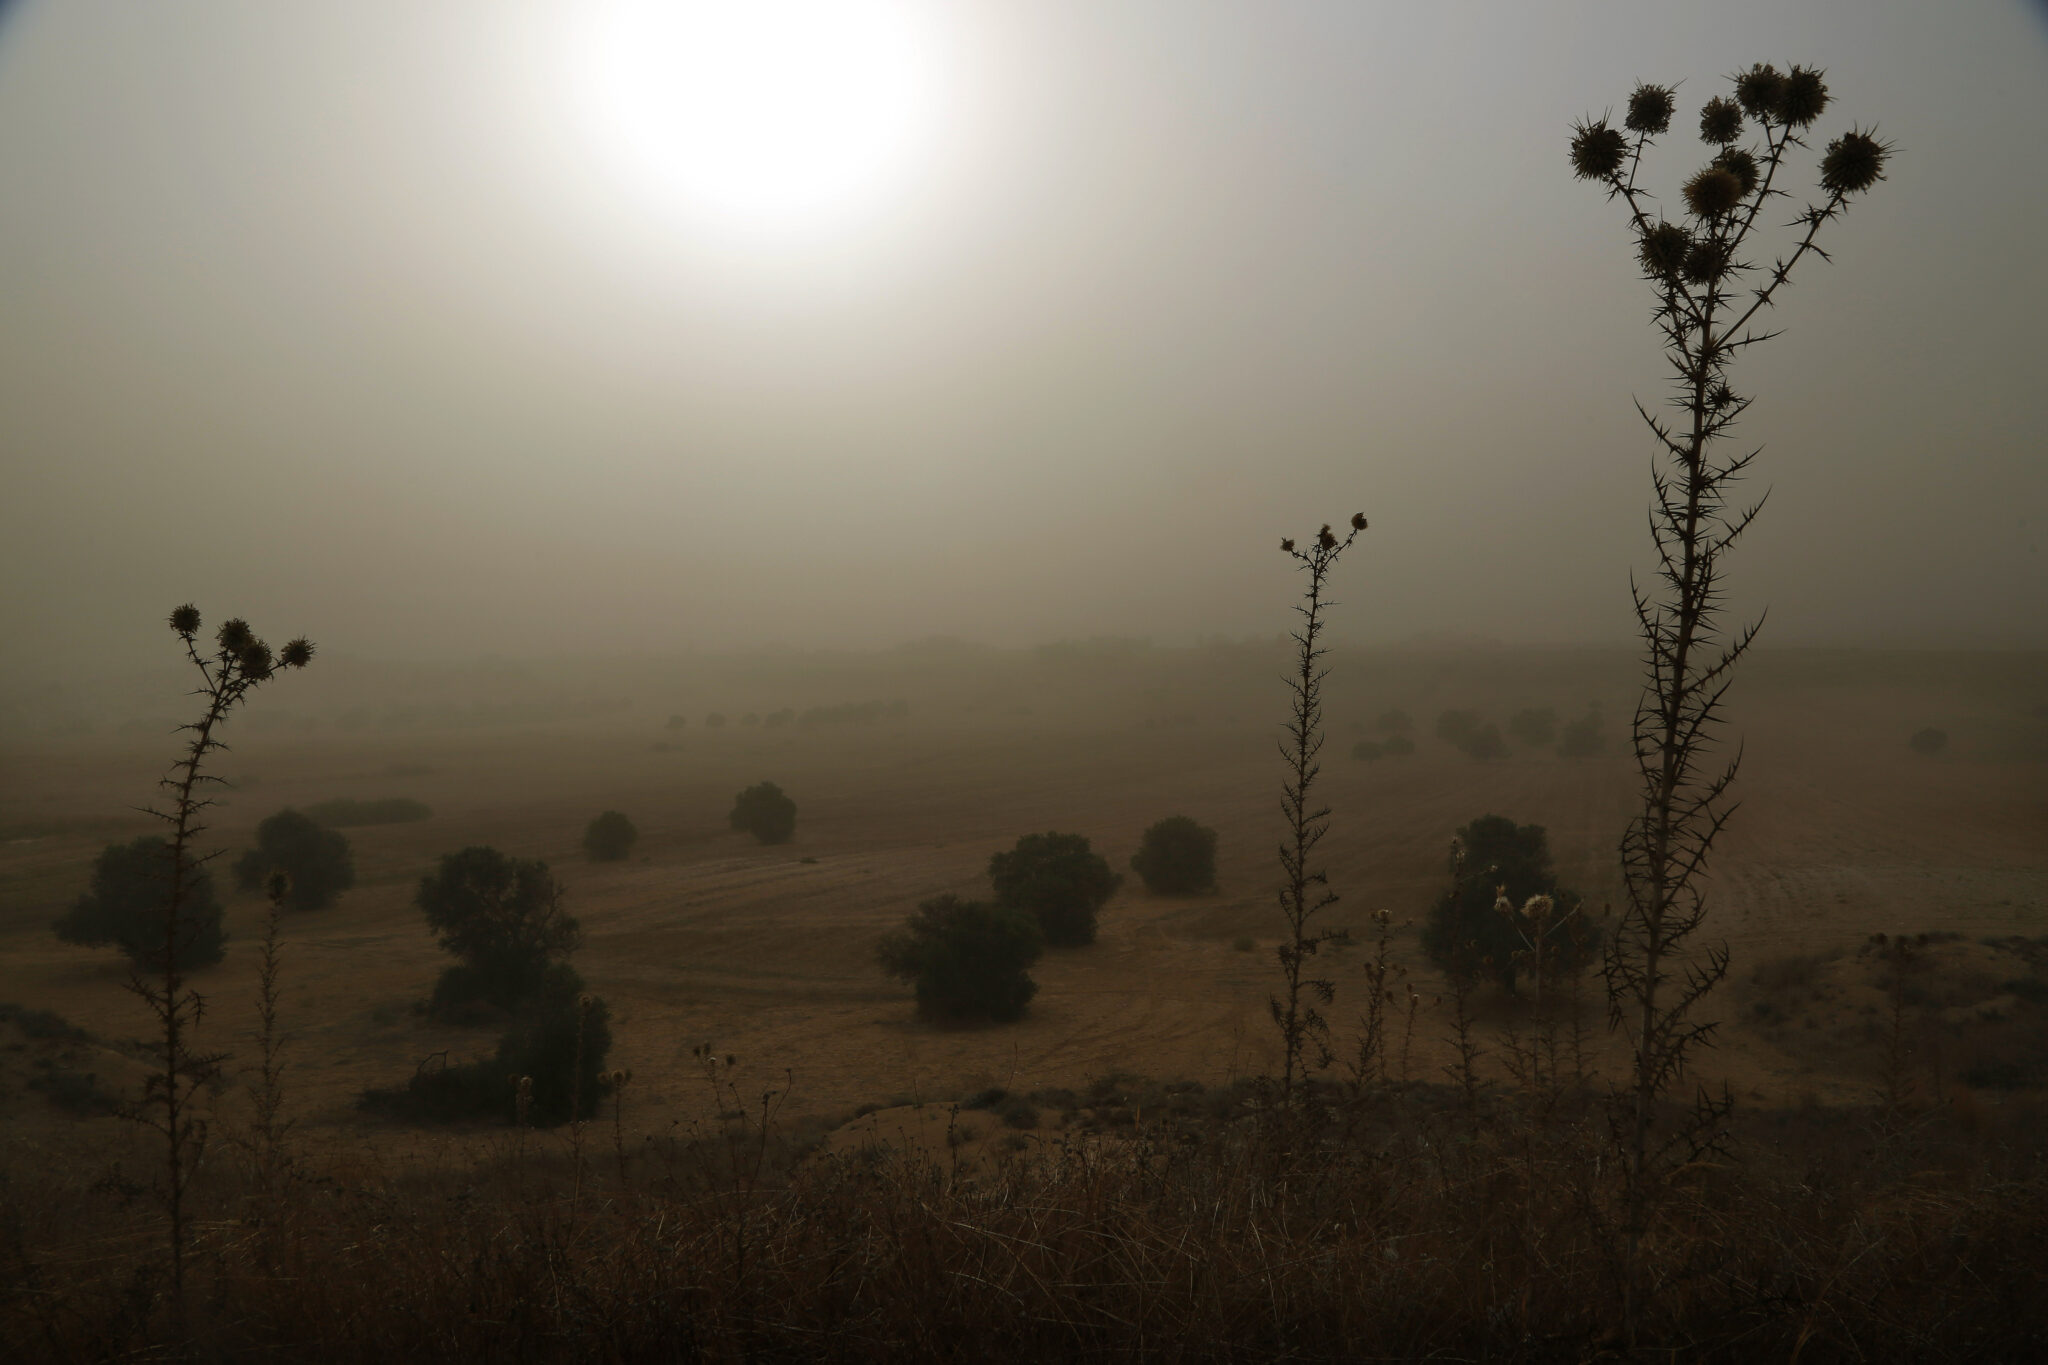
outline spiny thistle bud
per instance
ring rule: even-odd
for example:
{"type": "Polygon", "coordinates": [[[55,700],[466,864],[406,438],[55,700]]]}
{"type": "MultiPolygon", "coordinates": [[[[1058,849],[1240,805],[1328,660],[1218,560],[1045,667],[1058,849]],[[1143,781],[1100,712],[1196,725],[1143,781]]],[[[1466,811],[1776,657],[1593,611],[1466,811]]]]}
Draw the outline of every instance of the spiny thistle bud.
{"type": "Polygon", "coordinates": [[[1825,109],[1829,101],[1829,93],[1820,70],[1794,64],[1786,76],[1777,103],[1777,113],[1780,121],[1793,128],[1802,128],[1811,124],[1825,109]]]}
{"type": "Polygon", "coordinates": [[[1570,150],[1570,159],[1577,178],[1589,180],[1608,180],[1619,171],[1627,156],[1627,141],[1620,131],[1609,127],[1604,118],[1596,122],[1576,124],[1570,150]]]}
{"type": "Polygon", "coordinates": [[[1884,179],[1883,168],[1891,149],[1889,145],[1881,143],[1868,131],[1853,130],[1829,143],[1821,164],[1821,184],[1831,195],[1842,196],[1865,191],[1878,181],[1884,179]]]}
{"type": "Polygon", "coordinates": [[[1738,403],[1738,396],[1724,383],[1717,383],[1709,389],[1708,398],[1709,405],[1717,410],[1729,407],[1738,403]]]}
{"type": "Polygon", "coordinates": [[[1708,238],[1702,238],[1692,243],[1685,252],[1682,269],[1688,281],[1703,284],[1719,279],[1726,271],[1731,256],[1727,243],[1708,238]]]}
{"type": "Polygon", "coordinates": [[[256,639],[246,621],[239,618],[231,618],[220,627],[216,637],[220,647],[225,652],[237,656],[256,639]]]}
{"type": "Polygon", "coordinates": [[[1746,198],[1756,187],[1759,177],[1759,168],[1754,155],[1746,149],[1727,146],[1715,158],[1712,165],[1735,175],[1741,183],[1741,195],[1746,198]]]}
{"type": "Polygon", "coordinates": [[[188,603],[177,607],[170,615],[168,619],[171,628],[181,635],[189,638],[196,635],[201,625],[201,616],[195,605],[188,603]]]}
{"type": "Polygon", "coordinates": [[[314,648],[310,641],[303,637],[298,637],[288,642],[283,648],[278,657],[278,661],[281,666],[289,668],[302,668],[308,665],[314,653],[314,648]]]}
{"type": "Polygon", "coordinates": [[[1367,529],[1368,523],[1365,515],[1362,513],[1355,513],[1350,522],[1351,527],[1355,530],[1360,531],[1367,529]]]}
{"type": "Polygon", "coordinates": [[[1754,64],[1750,70],[1735,77],[1736,96],[1744,111],[1754,118],[1767,119],[1775,116],[1780,103],[1785,82],[1782,74],[1769,64],[1754,64]]]}
{"type": "Polygon", "coordinates": [[[252,640],[239,653],[237,661],[244,676],[260,681],[271,676],[273,664],[272,654],[267,644],[259,640],[252,640]]]}
{"type": "Polygon", "coordinates": [[[1283,552],[1293,553],[1295,549],[1295,542],[1291,539],[1283,539],[1280,546],[1283,552]]]}
{"type": "Polygon", "coordinates": [[[1644,269],[1655,277],[1670,277],[1682,269],[1692,240],[1684,226],[1669,222],[1660,222],[1642,233],[1639,245],[1639,256],[1644,269]]]}
{"type": "Polygon", "coordinates": [[[274,902],[282,902],[289,894],[291,883],[289,875],[282,871],[273,871],[266,882],[266,897],[274,902]]]}
{"type": "Polygon", "coordinates": [[[1321,528],[1318,535],[1318,542],[1320,547],[1325,550],[1333,549],[1338,544],[1329,524],[1324,524],[1321,528]]]}
{"type": "Polygon", "coordinates": [[[1700,135],[1703,142],[1727,145],[1740,137],[1743,125],[1743,114],[1739,104],[1725,97],[1716,96],[1702,107],[1700,122],[1700,135]]]}
{"type": "Polygon", "coordinates": [[[1736,174],[1715,164],[1703,169],[1684,185],[1683,192],[1689,210],[1697,217],[1709,219],[1727,214],[1739,205],[1743,197],[1742,182],[1736,174]]]}
{"type": "Polygon", "coordinates": [[[1625,124],[1630,131],[1651,135],[1660,135],[1667,131],[1674,110],[1675,96],[1671,88],[1640,82],[1629,98],[1625,124]]]}

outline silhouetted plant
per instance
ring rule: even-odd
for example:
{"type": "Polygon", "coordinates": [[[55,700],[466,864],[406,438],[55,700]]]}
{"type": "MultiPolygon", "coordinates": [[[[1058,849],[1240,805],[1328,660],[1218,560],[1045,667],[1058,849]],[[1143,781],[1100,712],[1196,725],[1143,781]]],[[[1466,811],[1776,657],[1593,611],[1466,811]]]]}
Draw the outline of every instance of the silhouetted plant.
{"type": "Polygon", "coordinates": [[[1279,750],[1287,766],[1281,809],[1288,826],[1278,854],[1282,872],[1278,901],[1289,935],[1276,949],[1284,983],[1280,994],[1269,998],[1269,1012],[1281,1036],[1283,1048],[1282,1100],[1291,1104],[1297,1080],[1330,1064],[1329,1029],[1321,1008],[1334,1000],[1334,985],[1326,979],[1304,975],[1308,961],[1338,935],[1311,927],[1311,920],[1339,900],[1322,868],[1312,865],[1315,851],[1329,830],[1329,808],[1317,805],[1312,794],[1320,769],[1319,755],[1324,743],[1322,703],[1325,613],[1332,604],[1324,596],[1330,571],[1368,523],[1362,513],[1352,516],[1349,533],[1340,539],[1326,523],[1308,550],[1298,549],[1292,540],[1282,540],[1281,547],[1308,576],[1296,610],[1302,623],[1290,636],[1296,647],[1294,671],[1288,676],[1291,710],[1279,750]]]}
{"type": "Polygon", "coordinates": [[[1096,941],[1098,912],[1123,881],[1082,835],[1050,833],[1022,836],[1012,850],[992,855],[988,869],[998,905],[1032,915],[1050,947],[1077,947],[1096,941]]]}
{"type": "Polygon", "coordinates": [[[1453,843],[1452,882],[1433,905],[1423,930],[1422,946],[1433,963],[1452,978],[1491,979],[1513,993],[1524,976],[1558,975],[1578,971],[1591,962],[1601,940],[1597,926],[1580,912],[1581,898],[1557,884],[1543,826],[1519,824],[1499,815],[1486,815],[1459,829],[1453,843]]]}
{"type": "Polygon", "coordinates": [[[1916,732],[1909,738],[1909,745],[1916,753],[1926,756],[1932,756],[1940,753],[1947,747],[1949,738],[1945,732],[1937,728],[1927,727],[1916,732]]]}
{"type": "Polygon", "coordinates": [[[1554,708],[1526,708],[1518,711],[1508,720],[1507,733],[1519,743],[1529,747],[1546,746],[1552,742],[1557,733],[1557,717],[1554,708]]]}
{"type": "Polygon", "coordinates": [[[728,818],[731,828],[751,833],[760,843],[771,845],[786,843],[793,837],[797,807],[776,783],[763,782],[739,792],[728,818]]]}
{"type": "Polygon", "coordinates": [[[1599,754],[1605,748],[1600,714],[1597,708],[1589,708],[1585,715],[1563,724],[1558,752],[1565,757],[1590,757],[1599,754]]]}
{"type": "Polygon", "coordinates": [[[159,784],[169,807],[147,811],[171,827],[171,839],[161,843],[157,935],[140,955],[132,954],[128,989],[145,1003],[156,1023],[143,1099],[128,1115],[165,1140],[165,1185],[157,1190],[167,1214],[172,1267],[173,1310],[181,1334],[185,1309],[186,1193],[192,1165],[205,1144],[208,1125],[189,1111],[196,1089],[214,1079],[226,1054],[200,1054],[191,1049],[190,1035],[204,1016],[204,998],[184,985],[185,962],[204,955],[209,938],[218,959],[218,909],[193,844],[206,827],[200,820],[213,802],[202,794],[204,785],[221,781],[203,770],[210,755],[227,747],[217,734],[235,707],[281,671],[306,667],[314,649],[305,638],[296,638],[275,653],[238,617],[218,628],[213,646],[200,647],[201,614],[189,603],[177,607],[167,619],[200,679],[194,694],[206,702],[200,719],[181,728],[190,735],[183,754],[159,784]],[[198,909],[213,903],[212,921],[198,909]]]}
{"type": "Polygon", "coordinates": [[[1415,743],[1408,733],[1393,733],[1380,742],[1383,756],[1392,757],[1400,757],[1412,755],[1415,751],[1415,743]]]}
{"type": "Polygon", "coordinates": [[[1667,1160],[1689,1161],[1715,1148],[1726,1105],[1702,1095],[1693,1119],[1668,1141],[1653,1142],[1658,1098],[1686,1075],[1690,1053],[1710,1039],[1714,1025],[1694,1019],[1694,1008],[1727,973],[1726,948],[1689,949],[1707,909],[1700,876],[1733,808],[1725,799],[1740,758],[1717,770],[1705,767],[1734,667],[1753,641],[1755,625],[1724,634],[1722,561],[1762,506],[1732,508],[1729,499],[1757,451],[1723,457],[1720,445],[1752,401],[1730,386],[1731,361],[1775,334],[1752,328],[1816,244],[1820,230],[1881,179],[1892,148],[1858,127],[1831,141],[1819,163],[1820,198],[1794,216],[1798,244],[1766,270],[1750,258],[1760,216],[1771,199],[1786,197],[1776,184],[1787,158],[1830,101],[1821,71],[1796,65],[1784,73],[1761,63],[1733,77],[1733,97],[1714,97],[1701,109],[1699,131],[1711,157],[1682,186],[1682,211],[1667,218],[1637,181],[1646,149],[1671,126],[1673,88],[1641,83],[1630,97],[1623,128],[1590,118],[1574,127],[1569,156],[1577,177],[1603,185],[1627,206],[1635,256],[1657,299],[1655,317],[1673,382],[1676,426],[1636,406],[1669,466],[1653,470],[1652,530],[1658,559],[1658,591],[1633,590],[1647,673],[1632,727],[1643,802],[1622,843],[1627,900],[1606,960],[1612,1022],[1633,1035],[1633,1064],[1621,1133],[1630,1274],[1624,1288],[1624,1320],[1632,1340],[1641,1303],[1634,1271],[1649,1206],[1667,1160]]]}
{"type": "Polygon", "coordinates": [[[665,728],[671,731],[680,731],[687,727],[687,718],[681,714],[671,714],[667,719],[665,728]]]}
{"type": "Polygon", "coordinates": [[[273,872],[283,872],[289,879],[288,905],[297,910],[323,909],[355,884],[354,865],[346,836],[322,826],[298,810],[286,809],[266,818],[257,828],[257,846],[238,859],[234,868],[238,889],[249,892],[264,886],[273,872]]]}
{"type": "MultiPolygon", "coordinates": [[[[60,941],[87,946],[116,945],[139,970],[159,971],[162,963],[169,845],[162,837],[144,836],[125,844],[107,845],[94,862],[89,888],[52,927],[60,941]]],[[[189,971],[221,962],[225,950],[221,905],[214,891],[211,876],[202,864],[188,869],[176,936],[179,971],[189,971]]]]}
{"type": "Polygon", "coordinates": [[[1174,816],[1157,822],[1146,830],[1130,863],[1148,889],[1156,894],[1194,894],[1215,889],[1216,831],[1200,825],[1190,817],[1174,816]]]}
{"type": "MultiPolygon", "coordinates": [[[[447,969],[436,987],[431,1009],[445,1016],[479,1000],[503,1010],[513,1010],[542,991],[553,969],[556,982],[575,976],[560,960],[580,945],[579,923],[562,910],[562,889],[543,861],[514,859],[488,846],[474,846],[442,856],[435,872],[421,880],[415,899],[444,949],[462,959],[461,965],[447,969]]],[[[557,990],[575,990],[580,981],[557,990]]]]}
{"type": "Polygon", "coordinates": [[[1470,709],[1449,709],[1440,713],[1434,725],[1434,732],[1437,738],[1460,749],[1465,748],[1479,731],[1482,722],[1478,712],[1470,709]]]}
{"type": "Polygon", "coordinates": [[[946,895],[923,902],[901,930],[886,936],[878,945],[877,958],[886,974],[914,983],[919,1017],[946,1021],[984,1018],[1004,1023],[1020,1017],[1038,988],[1027,970],[1042,954],[1044,939],[1035,921],[1020,911],[946,895]]]}
{"type": "Polygon", "coordinates": [[[584,832],[582,843],[587,856],[596,861],[618,861],[626,858],[639,837],[637,829],[623,813],[609,809],[593,819],[584,832]]]}
{"type": "Polygon", "coordinates": [[[1476,730],[1461,747],[1468,756],[1478,761],[1493,761],[1505,757],[1509,750],[1497,724],[1487,722],[1476,730]]]}

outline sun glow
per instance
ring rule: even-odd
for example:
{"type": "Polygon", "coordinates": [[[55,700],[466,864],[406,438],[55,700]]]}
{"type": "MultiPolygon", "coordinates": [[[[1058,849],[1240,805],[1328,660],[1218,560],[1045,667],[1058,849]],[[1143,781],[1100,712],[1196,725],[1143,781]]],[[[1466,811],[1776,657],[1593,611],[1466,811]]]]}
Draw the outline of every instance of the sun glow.
{"type": "Polygon", "coordinates": [[[579,74],[581,107],[597,154],[629,188],[667,209],[749,230],[784,232],[830,225],[887,199],[932,131],[933,79],[928,38],[898,0],[626,0],[593,12],[594,25],[579,74]]]}

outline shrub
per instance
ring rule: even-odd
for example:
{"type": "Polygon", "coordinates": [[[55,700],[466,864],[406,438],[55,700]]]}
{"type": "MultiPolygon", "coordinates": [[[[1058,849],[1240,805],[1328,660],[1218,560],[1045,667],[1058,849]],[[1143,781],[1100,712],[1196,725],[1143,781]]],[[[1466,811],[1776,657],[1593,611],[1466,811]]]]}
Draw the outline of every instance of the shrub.
{"type": "Polygon", "coordinates": [[[1435,724],[1434,731],[1438,738],[1460,749],[1465,748],[1479,731],[1481,720],[1477,711],[1465,709],[1442,711],[1435,724]]]}
{"type": "Polygon", "coordinates": [[[666,720],[666,728],[671,731],[680,731],[687,727],[687,718],[681,714],[671,714],[666,720]]]}
{"type": "Polygon", "coordinates": [[[595,861],[617,861],[626,858],[638,837],[638,830],[622,812],[607,810],[594,819],[586,828],[582,842],[586,854],[595,861]]]}
{"type": "Polygon", "coordinates": [[[762,782],[739,793],[729,817],[731,828],[751,833],[759,842],[770,845],[788,842],[794,835],[796,804],[773,782],[762,782]]]}
{"type": "Polygon", "coordinates": [[[419,801],[408,798],[387,798],[364,801],[340,798],[309,806],[305,813],[317,823],[331,829],[359,826],[423,821],[431,816],[431,809],[419,801]]]}
{"type": "Polygon", "coordinates": [[[1507,732],[1519,743],[1528,747],[1542,747],[1552,743],[1557,734],[1557,717],[1554,708],[1526,708],[1516,712],[1508,721],[1507,732]]]}
{"type": "Polygon", "coordinates": [[[534,995],[546,981],[550,960],[572,953],[580,942],[577,921],[561,910],[561,888],[542,861],[512,859],[492,847],[474,846],[442,857],[435,873],[422,879],[415,900],[438,935],[441,946],[463,960],[463,967],[449,969],[436,989],[436,1006],[444,1011],[479,999],[501,1009],[513,1009],[534,995]]]}
{"type": "Polygon", "coordinates": [[[1096,940],[1098,912],[1123,881],[1082,835],[1049,833],[1022,836],[1012,851],[993,854],[988,867],[998,906],[1032,915],[1049,945],[1060,947],[1086,946],[1096,940]]]}
{"type": "Polygon", "coordinates": [[[1563,725],[1558,753],[1565,757],[1589,757],[1599,754],[1604,747],[1604,739],[1601,733],[1601,717],[1597,708],[1589,708],[1585,715],[1563,725]]]}
{"type": "Polygon", "coordinates": [[[1924,756],[1932,756],[1941,753],[1947,746],[1949,737],[1944,731],[1929,726],[1918,731],[1911,736],[1908,742],[1913,751],[1924,756]]]}
{"type": "Polygon", "coordinates": [[[1492,761],[1506,756],[1508,749],[1497,724],[1489,722],[1480,727],[1462,747],[1465,753],[1475,760],[1492,761]]]}
{"type": "Polygon", "coordinates": [[[947,895],[924,901],[902,930],[885,937],[877,947],[877,959],[888,975],[914,983],[919,1017],[935,1020],[988,1019],[1005,1023],[1021,1016],[1037,988],[1027,970],[1043,952],[1043,937],[1034,920],[1019,911],[947,895]]]}
{"type": "Polygon", "coordinates": [[[1452,883],[1432,907],[1421,940],[1429,959],[1448,974],[1495,978],[1512,993],[1520,975],[1529,965],[1537,926],[1519,910],[1533,897],[1549,896],[1558,912],[1549,922],[1543,950],[1547,974],[1576,972],[1589,962],[1598,945],[1598,928],[1578,910],[1582,898],[1557,884],[1543,826],[1519,826],[1505,817],[1488,814],[1457,831],[1458,858],[1452,883]],[[1516,910],[1505,915],[1496,906],[1503,895],[1516,910]]]}
{"type": "Polygon", "coordinates": [[[604,1065],[611,1043],[608,1005],[599,997],[552,990],[544,992],[519,1014],[499,1043],[492,1069],[496,1075],[529,1077],[532,1081],[529,1120],[545,1126],[592,1117],[607,1088],[604,1065]]]}
{"type": "Polygon", "coordinates": [[[246,892],[261,889],[272,872],[284,872],[291,882],[287,903],[297,910],[323,909],[354,885],[355,873],[348,841],[344,836],[294,809],[285,809],[265,819],[257,828],[257,846],[244,854],[233,866],[238,889],[246,892]]]}
{"type": "MultiPolygon", "coordinates": [[[[108,845],[95,860],[88,889],[52,927],[61,941],[90,946],[115,945],[139,968],[149,971],[162,971],[172,848],[159,836],[143,836],[129,843],[108,845]]],[[[176,966],[181,971],[217,964],[225,954],[221,905],[214,891],[210,874],[202,865],[187,870],[185,902],[180,912],[176,966]]]]}
{"type": "Polygon", "coordinates": [[[1217,833],[1185,816],[1174,816],[1156,823],[1147,830],[1131,863],[1148,889],[1157,894],[1188,894],[1214,890],[1217,833]]]}

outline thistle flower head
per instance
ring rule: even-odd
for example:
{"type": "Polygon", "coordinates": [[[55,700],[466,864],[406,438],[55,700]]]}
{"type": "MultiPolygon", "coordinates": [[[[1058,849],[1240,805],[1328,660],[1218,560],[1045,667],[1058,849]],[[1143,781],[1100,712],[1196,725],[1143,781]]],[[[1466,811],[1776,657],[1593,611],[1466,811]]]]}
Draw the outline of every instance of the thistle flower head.
{"type": "Polygon", "coordinates": [[[1334,549],[1338,542],[1329,524],[1324,524],[1318,534],[1318,545],[1324,550],[1334,549]]]}
{"type": "Polygon", "coordinates": [[[188,639],[196,635],[201,625],[201,616],[195,605],[188,603],[176,608],[169,616],[168,623],[174,631],[188,639]]]}
{"type": "Polygon", "coordinates": [[[1777,114],[1780,121],[1793,128],[1802,128],[1811,124],[1825,109],[1829,101],[1829,93],[1820,70],[1795,64],[1785,76],[1777,104],[1777,114]]]}
{"type": "Polygon", "coordinates": [[[1725,274],[1730,260],[1730,251],[1727,243],[1708,237],[1691,242],[1683,254],[1682,272],[1688,281],[1698,284],[1708,284],[1725,274]]]}
{"type": "Polygon", "coordinates": [[[1759,179],[1759,168],[1755,156],[1747,149],[1729,146],[1723,149],[1711,164],[1736,176],[1741,185],[1741,194],[1745,198],[1754,191],[1759,179]]]}
{"type": "Polygon", "coordinates": [[[1350,521],[1351,527],[1358,532],[1367,529],[1368,523],[1364,514],[1360,512],[1354,514],[1350,521]]]}
{"type": "Polygon", "coordinates": [[[256,639],[253,632],[246,622],[240,618],[231,618],[218,629],[216,636],[220,648],[228,654],[238,655],[256,639]]]}
{"type": "Polygon", "coordinates": [[[243,674],[249,678],[260,681],[269,678],[273,669],[273,656],[268,646],[260,640],[252,640],[239,652],[237,661],[243,674]]]}
{"type": "Polygon", "coordinates": [[[1639,243],[1639,256],[1645,271],[1656,277],[1670,277],[1682,269],[1692,240],[1689,232],[1681,225],[1667,221],[1656,224],[1642,234],[1639,243]]]}
{"type": "Polygon", "coordinates": [[[1821,184],[1831,195],[1842,196],[1863,192],[1885,177],[1883,171],[1891,150],[1890,144],[1879,142],[1870,131],[1853,130],[1829,143],[1821,164],[1821,184]]]}
{"type": "Polygon", "coordinates": [[[1672,88],[1640,82],[1629,97],[1625,125],[1630,131],[1650,135],[1661,135],[1668,130],[1675,104],[1675,96],[1672,88]]]}
{"type": "Polygon", "coordinates": [[[1596,121],[1578,123],[1575,127],[1570,149],[1570,159],[1577,177],[1586,180],[1608,180],[1619,171],[1627,156],[1627,142],[1621,131],[1608,126],[1603,118],[1596,121]]]}
{"type": "Polygon", "coordinates": [[[1735,76],[1736,96],[1743,110],[1751,116],[1762,119],[1775,117],[1780,105],[1786,78],[1771,64],[1754,64],[1750,70],[1735,76]]]}
{"type": "Polygon", "coordinates": [[[278,661],[281,666],[289,668],[302,668],[308,665],[314,653],[314,648],[310,641],[303,637],[298,637],[288,642],[283,648],[278,657],[278,661]]]}
{"type": "Polygon", "coordinates": [[[1740,137],[1744,121],[1741,107],[1736,101],[1717,95],[1702,107],[1700,119],[1700,135],[1703,142],[1726,145],[1740,137]]]}
{"type": "Polygon", "coordinates": [[[281,902],[289,895],[291,880],[288,874],[282,871],[273,871],[267,880],[265,890],[266,897],[274,902],[281,902]]]}
{"type": "Polygon", "coordinates": [[[1683,186],[1683,194],[1689,210],[1697,217],[1708,219],[1727,214],[1739,205],[1743,197],[1742,181],[1737,174],[1718,165],[1710,165],[1699,172],[1683,186]]]}
{"type": "Polygon", "coordinates": [[[1283,552],[1292,553],[1295,551],[1295,542],[1291,539],[1283,539],[1280,546],[1283,552]]]}

